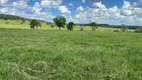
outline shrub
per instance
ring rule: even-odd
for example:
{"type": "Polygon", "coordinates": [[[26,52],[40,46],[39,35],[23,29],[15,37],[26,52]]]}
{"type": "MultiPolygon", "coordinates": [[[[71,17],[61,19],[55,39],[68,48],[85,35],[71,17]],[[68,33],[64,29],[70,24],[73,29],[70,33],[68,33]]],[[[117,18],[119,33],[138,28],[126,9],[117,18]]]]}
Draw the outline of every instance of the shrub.
{"type": "Polygon", "coordinates": [[[54,24],[50,24],[52,25],[49,27],[54,28],[54,24]]]}
{"type": "Polygon", "coordinates": [[[5,24],[9,24],[8,20],[7,22],[6,20],[5,24]]]}
{"type": "Polygon", "coordinates": [[[113,30],[113,32],[121,32],[118,30],[113,30]]]}
{"type": "Polygon", "coordinates": [[[142,28],[137,28],[135,32],[138,33],[142,33],[142,28]]]}
{"type": "Polygon", "coordinates": [[[122,32],[126,32],[128,28],[124,25],[122,25],[121,30],[122,32]]]}
{"type": "Polygon", "coordinates": [[[80,29],[82,32],[84,30],[82,26],[80,29]]]}

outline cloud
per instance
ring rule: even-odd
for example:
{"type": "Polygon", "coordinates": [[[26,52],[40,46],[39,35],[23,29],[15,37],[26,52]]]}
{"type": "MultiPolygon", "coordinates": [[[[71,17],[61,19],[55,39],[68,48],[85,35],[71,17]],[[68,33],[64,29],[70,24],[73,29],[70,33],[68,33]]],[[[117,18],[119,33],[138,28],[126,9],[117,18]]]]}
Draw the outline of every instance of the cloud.
{"type": "Polygon", "coordinates": [[[106,8],[105,5],[104,5],[100,2],[97,2],[93,3],[93,6],[99,8],[106,8]]]}
{"type": "Polygon", "coordinates": [[[82,0],[82,3],[85,3],[86,1],[87,0],[82,0]]]}
{"type": "Polygon", "coordinates": [[[130,4],[130,2],[126,1],[125,0],[121,10],[121,14],[125,16],[130,16],[132,14],[132,10],[133,8],[130,4]]]}
{"type": "Polygon", "coordinates": [[[13,6],[17,8],[22,8],[20,9],[24,8],[28,8],[27,1],[19,0],[21,1],[16,1],[12,3],[12,7],[13,6]]]}
{"type": "Polygon", "coordinates": [[[7,3],[9,1],[7,0],[0,0],[0,5],[3,5],[7,3]]]}
{"type": "Polygon", "coordinates": [[[12,8],[4,7],[6,8],[1,8],[0,11],[0,13],[5,14],[16,15],[17,10],[14,8],[10,9],[12,8]]]}
{"type": "Polygon", "coordinates": [[[126,1],[124,1],[123,8],[127,8],[131,7],[130,2],[126,1]]]}
{"type": "Polygon", "coordinates": [[[62,0],[41,0],[41,4],[40,2],[41,7],[46,8],[55,8],[59,7],[59,6],[62,2],[62,0]]]}
{"type": "Polygon", "coordinates": [[[74,6],[74,4],[73,3],[69,3],[69,6],[74,6]]]}
{"type": "Polygon", "coordinates": [[[136,7],[142,8],[142,0],[138,0],[138,1],[133,3],[133,6],[136,7]]]}
{"type": "MultiPolygon", "coordinates": [[[[88,0],[91,4],[87,6],[82,6],[78,3],[73,2],[71,3],[67,3],[68,6],[63,5],[62,2],[65,0],[35,0],[38,1],[33,3],[35,4],[30,5],[27,3],[31,0],[11,0],[0,0],[0,5],[1,5],[0,9],[0,13],[5,14],[9,14],[16,15],[28,18],[34,19],[38,19],[48,21],[52,21],[53,18],[58,15],[62,15],[66,17],[68,22],[72,21],[76,23],[88,23],[94,21],[98,23],[111,24],[118,25],[116,24],[122,25],[120,24],[135,25],[142,25],[142,4],[142,0],[139,0],[133,3],[133,4],[128,1],[124,1],[124,3],[121,8],[116,6],[112,7],[107,7],[100,1],[102,0],[88,0]],[[61,12],[59,13],[51,13],[55,10],[61,12]],[[74,7],[72,10],[69,9],[70,6],[74,6],[74,7]],[[75,7],[76,9],[75,11],[74,10],[75,7]],[[73,12],[70,11],[73,11],[73,12]]],[[[81,0],[79,1],[86,2],[87,2],[87,0],[81,0]]]]}
{"type": "Polygon", "coordinates": [[[71,11],[65,6],[59,6],[59,9],[60,13],[65,14],[71,14],[71,11]]]}
{"type": "Polygon", "coordinates": [[[76,11],[77,13],[80,12],[84,12],[84,8],[81,6],[79,6],[76,11]]]}
{"type": "Polygon", "coordinates": [[[39,3],[40,2],[36,2],[33,7],[34,8],[30,8],[30,10],[26,9],[28,10],[21,10],[21,9],[9,6],[8,6],[1,8],[0,9],[0,14],[6,14],[15,15],[27,18],[31,19],[35,19],[47,21],[52,21],[52,19],[56,16],[52,15],[49,11],[48,13],[48,10],[45,9],[43,12],[42,9],[39,3]]]}
{"type": "Polygon", "coordinates": [[[32,9],[32,12],[36,14],[39,14],[42,9],[40,6],[39,2],[35,2],[35,4],[32,9]]]}
{"type": "Polygon", "coordinates": [[[3,14],[7,12],[8,10],[8,8],[1,8],[0,11],[0,13],[4,13],[3,14]]]}
{"type": "Polygon", "coordinates": [[[140,25],[141,23],[142,17],[141,13],[142,15],[142,8],[137,8],[130,4],[130,2],[126,1],[124,1],[124,3],[122,7],[123,8],[117,8],[119,7],[115,6],[111,8],[105,8],[107,7],[100,2],[95,2],[91,5],[94,7],[89,7],[85,8],[79,7],[76,9],[76,13],[77,11],[75,18],[78,19],[74,21],[77,21],[87,23],[94,21],[98,23],[112,24],[117,25],[125,24],[128,25],[135,25],[133,24],[137,25],[135,24],[140,25]]]}

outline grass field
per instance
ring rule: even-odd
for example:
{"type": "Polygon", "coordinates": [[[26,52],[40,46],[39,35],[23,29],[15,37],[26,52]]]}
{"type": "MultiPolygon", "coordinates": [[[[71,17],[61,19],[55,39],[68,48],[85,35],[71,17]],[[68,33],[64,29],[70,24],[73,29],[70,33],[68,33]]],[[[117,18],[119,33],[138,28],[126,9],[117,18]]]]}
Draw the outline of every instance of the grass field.
{"type": "MultiPolygon", "coordinates": [[[[95,31],[69,31],[45,30],[39,29],[41,30],[21,29],[10,29],[0,29],[0,80],[142,80],[142,35],[137,33],[120,33],[99,31],[93,32],[95,31]]],[[[106,29],[101,28],[105,31],[106,29]]]]}
{"type": "MultiPolygon", "coordinates": [[[[30,27],[30,23],[31,22],[27,21],[23,24],[19,23],[22,21],[18,20],[20,21],[14,20],[9,20],[7,21],[0,19],[0,28],[12,28],[16,29],[14,28],[19,29],[29,29],[30,27]],[[9,24],[6,24],[6,22],[9,22],[9,24]]],[[[46,23],[42,22],[41,25],[42,23],[42,27],[38,29],[49,30],[59,30],[57,26],[56,26],[53,28],[51,28],[51,25],[47,25],[46,23]]],[[[96,30],[99,31],[108,32],[109,31],[113,32],[113,30],[119,30],[120,32],[120,28],[109,28],[101,27],[97,26],[100,27],[96,30]]],[[[85,27],[84,28],[85,31],[89,31],[93,29],[92,28],[87,26],[85,27]]],[[[75,31],[79,31],[80,30],[80,26],[75,26],[74,29],[75,31]]],[[[132,32],[135,30],[131,29],[129,29],[127,30],[132,32]]],[[[68,30],[66,28],[62,28],[62,30],[68,30]]]]}

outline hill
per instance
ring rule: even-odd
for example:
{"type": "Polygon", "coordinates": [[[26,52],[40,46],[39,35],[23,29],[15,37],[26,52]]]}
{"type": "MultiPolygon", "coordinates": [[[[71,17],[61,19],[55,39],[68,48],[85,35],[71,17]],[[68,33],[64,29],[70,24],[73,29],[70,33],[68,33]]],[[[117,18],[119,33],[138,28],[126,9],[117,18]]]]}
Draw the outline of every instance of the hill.
{"type": "MultiPolygon", "coordinates": [[[[27,20],[30,21],[34,19],[30,19],[18,16],[5,14],[0,14],[0,19],[9,20],[19,20],[23,21],[27,20]]],[[[47,21],[39,20],[37,20],[41,22],[45,22],[47,21]]],[[[51,23],[49,22],[47,22],[47,23],[51,23]]]]}
{"type": "Polygon", "coordinates": [[[28,20],[28,19],[21,17],[13,15],[0,14],[0,19],[9,20],[28,20]]]}

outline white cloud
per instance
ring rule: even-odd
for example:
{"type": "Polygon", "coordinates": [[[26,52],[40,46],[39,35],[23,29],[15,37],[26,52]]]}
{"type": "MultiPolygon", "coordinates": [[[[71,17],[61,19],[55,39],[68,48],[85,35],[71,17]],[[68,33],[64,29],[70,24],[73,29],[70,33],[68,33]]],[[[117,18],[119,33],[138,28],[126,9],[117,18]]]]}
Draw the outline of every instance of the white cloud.
{"type": "Polygon", "coordinates": [[[6,13],[8,10],[8,8],[3,8],[1,9],[0,10],[1,13],[6,13]]]}
{"type": "Polygon", "coordinates": [[[76,11],[77,12],[84,12],[84,8],[81,6],[79,6],[76,11]]]}
{"type": "Polygon", "coordinates": [[[59,7],[59,6],[62,2],[62,0],[41,0],[41,4],[40,5],[44,8],[55,8],[59,7]]]}
{"type": "Polygon", "coordinates": [[[39,2],[35,2],[35,4],[32,9],[32,12],[36,14],[39,14],[42,9],[40,6],[39,2]]]}
{"type": "Polygon", "coordinates": [[[130,2],[126,1],[124,1],[123,8],[127,8],[131,7],[130,2]]]}
{"type": "Polygon", "coordinates": [[[16,1],[12,3],[12,7],[13,6],[17,8],[28,8],[27,1],[19,0],[21,1],[16,1]]]}
{"type": "Polygon", "coordinates": [[[63,14],[71,14],[71,11],[65,6],[59,6],[59,11],[63,14]]]}
{"type": "Polygon", "coordinates": [[[105,8],[106,8],[105,5],[104,5],[100,2],[96,2],[92,4],[94,5],[93,6],[98,8],[102,8],[100,9],[105,8]]]}
{"type": "Polygon", "coordinates": [[[69,3],[69,6],[74,6],[74,4],[73,3],[69,3]]]}
{"type": "Polygon", "coordinates": [[[15,15],[17,11],[15,8],[11,8],[13,9],[6,7],[4,8],[2,8],[0,9],[0,13],[5,14],[15,15]]]}
{"type": "Polygon", "coordinates": [[[86,1],[87,0],[82,0],[82,3],[85,3],[86,1]]]}
{"type": "MultiPolygon", "coordinates": [[[[134,4],[130,4],[130,2],[126,1],[125,0],[123,6],[119,8],[116,6],[109,8],[108,8],[103,4],[102,4],[101,0],[88,0],[93,3],[87,7],[83,6],[76,7],[75,15],[71,15],[72,12],[71,12],[67,6],[61,5],[63,0],[40,0],[39,2],[35,2],[33,6],[31,7],[29,6],[32,6],[27,4],[27,2],[30,0],[19,0],[15,1],[5,0],[0,0],[0,5],[2,5],[2,7],[0,9],[0,13],[7,14],[17,15],[20,16],[33,19],[38,19],[48,21],[52,21],[52,20],[54,16],[52,12],[52,8],[55,8],[55,10],[59,10],[61,14],[62,15],[66,17],[68,21],[72,21],[76,23],[88,23],[92,21],[94,21],[98,23],[112,24],[117,25],[117,24],[122,25],[120,24],[134,25],[132,24],[138,25],[142,25],[142,6],[142,0],[137,0],[139,1],[132,3],[134,4]],[[12,3],[10,4],[6,4],[9,2],[8,1],[12,3]],[[7,5],[8,6],[3,6],[3,5],[7,5]],[[25,10],[26,9],[28,10],[25,10]]],[[[69,3],[69,6],[75,6],[75,3],[69,3]]],[[[87,0],[79,0],[85,2],[87,0]]]]}
{"type": "Polygon", "coordinates": [[[0,5],[3,5],[7,3],[9,1],[7,0],[0,0],[0,5]]]}
{"type": "Polygon", "coordinates": [[[125,0],[121,10],[121,14],[125,16],[129,16],[132,15],[132,10],[133,8],[130,4],[130,2],[126,1],[125,0]]]}
{"type": "Polygon", "coordinates": [[[21,11],[16,8],[12,8],[7,7],[3,8],[0,8],[0,13],[4,14],[15,15],[23,17],[30,19],[38,19],[39,20],[50,21],[50,23],[55,16],[53,16],[50,12],[46,11],[46,10],[42,12],[43,11],[39,11],[41,10],[31,13],[27,13],[27,11],[21,11]]]}
{"type": "Polygon", "coordinates": [[[136,3],[135,1],[133,5],[134,7],[138,7],[142,8],[142,0],[138,0],[136,3]]]}
{"type": "Polygon", "coordinates": [[[140,25],[142,20],[142,8],[136,8],[129,4],[131,3],[127,1],[124,1],[124,3],[122,7],[123,8],[117,8],[119,7],[115,6],[111,8],[105,8],[107,7],[100,2],[97,2],[93,3],[93,6],[95,7],[88,7],[84,9],[83,7],[78,7],[76,11],[77,13],[75,17],[77,20],[74,21],[78,21],[86,23],[93,21],[97,22],[98,23],[112,24],[116,25],[120,24],[119,25],[123,24],[130,25],[140,25]]]}

